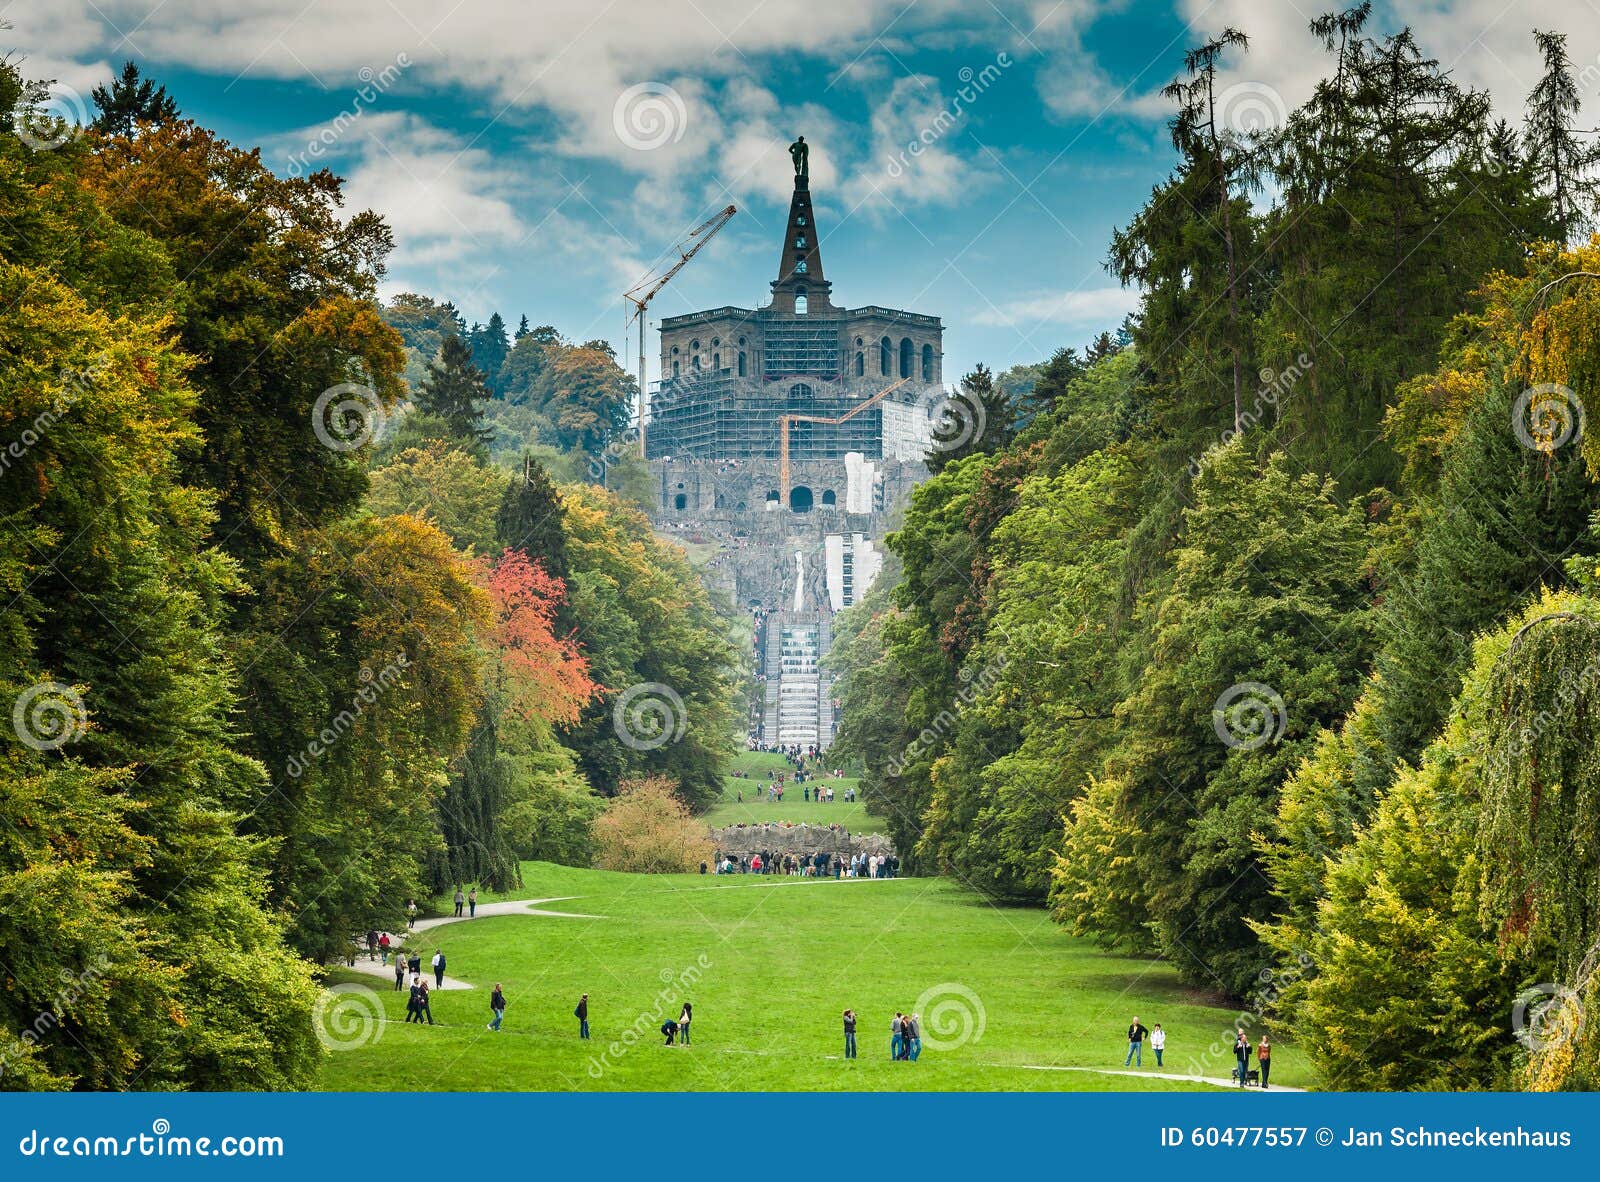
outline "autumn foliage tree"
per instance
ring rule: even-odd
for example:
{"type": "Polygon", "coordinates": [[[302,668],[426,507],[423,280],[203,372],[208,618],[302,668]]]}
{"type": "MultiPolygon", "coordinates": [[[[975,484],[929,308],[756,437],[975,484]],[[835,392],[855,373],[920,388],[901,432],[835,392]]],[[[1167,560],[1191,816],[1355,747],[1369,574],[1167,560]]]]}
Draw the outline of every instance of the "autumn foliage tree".
{"type": "Polygon", "coordinates": [[[594,822],[595,866],[601,869],[642,873],[691,873],[710,860],[715,851],[705,824],[695,819],[676,794],[677,785],[667,777],[656,775],[622,782],[615,798],[594,822]]]}

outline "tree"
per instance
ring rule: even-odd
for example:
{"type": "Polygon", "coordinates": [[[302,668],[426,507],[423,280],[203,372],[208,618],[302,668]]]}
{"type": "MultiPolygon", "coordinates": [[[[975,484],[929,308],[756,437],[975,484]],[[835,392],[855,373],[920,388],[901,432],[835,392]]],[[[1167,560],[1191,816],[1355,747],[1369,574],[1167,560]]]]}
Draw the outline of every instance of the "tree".
{"type": "MultiPolygon", "coordinates": [[[[575,451],[597,458],[612,439],[628,425],[637,391],[636,379],[621,370],[607,349],[596,348],[593,344],[576,347],[552,347],[538,342],[536,333],[524,338],[518,347],[528,352],[530,364],[536,358],[541,361],[528,398],[554,429],[554,442],[563,449],[575,451]]],[[[515,379],[523,370],[519,367],[512,374],[515,379]]]]}
{"type": "Polygon", "coordinates": [[[1560,243],[1570,243],[1590,225],[1596,202],[1594,170],[1600,159],[1600,144],[1584,143],[1574,125],[1581,103],[1566,46],[1567,35],[1546,31],[1534,31],[1534,38],[1544,62],[1544,73],[1527,98],[1525,141],[1529,162],[1551,204],[1554,227],[1560,243]]]}
{"type": "Polygon", "coordinates": [[[481,327],[475,325],[468,339],[471,351],[472,363],[485,375],[487,387],[497,396],[504,393],[501,383],[501,370],[512,344],[508,338],[505,324],[499,313],[495,312],[491,316],[487,324],[481,327]]]}
{"type": "Polygon", "coordinates": [[[995,386],[991,371],[980,362],[961,380],[960,387],[941,404],[933,428],[932,445],[924,460],[929,471],[937,474],[950,464],[967,456],[994,453],[1004,447],[1015,435],[1014,409],[1004,392],[995,386]]]}
{"type": "Polygon", "coordinates": [[[523,551],[553,577],[565,580],[569,572],[562,518],[561,496],[545,470],[531,455],[523,455],[520,478],[514,478],[506,488],[495,521],[495,533],[499,546],[523,551]]]}
{"type": "Polygon", "coordinates": [[[482,403],[489,398],[483,374],[473,363],[469,346],[459,337],[448,337],[442,343],[438,360],[428,363],[426,377],[415,395],[418,409],[441,420],[449,431],[451,439],[475,456],[481,455],[493,434],[481,427],[483,415],[482,403]]]}
{"type": "Polygon", "coordinates": [[[524,313],[520,318],[519,324],[514,334],[513,342],[521,340],[530,333],[530,328],[528,318],[524,313]]]}
{"type": "Polygon", "coordinates": [[[109,88],[99,84],[92,89],[91,96],[98,112],[93,122],[94,128],[109,135],[130,136],[137,134],[141,123],[173,123],[179,116],[175,100],[167,94],[166,88],[141,77],[137,65],[129,59],[109,88]]]}
{"type": "Polygon", "coordinates": [[[365,506],[380,517],[406,513],[435,523],[458,547],[486,554],[498,551],[496,517],[509,488],[502,470],[484,465],[467,452],[440,440],[430,440],[421,448],[409,448],[398,455],[393,462],[373,472],[365,506]]]}
{"type": "Polygon", "coordinates": [[[594,821],[595,868],[636,873],[690,873],[710,862],[715,849],[704,824],[694,819],[676,793],[677,786],[666,776],[652,776],[620,783],[617,795],[594,821]]]}

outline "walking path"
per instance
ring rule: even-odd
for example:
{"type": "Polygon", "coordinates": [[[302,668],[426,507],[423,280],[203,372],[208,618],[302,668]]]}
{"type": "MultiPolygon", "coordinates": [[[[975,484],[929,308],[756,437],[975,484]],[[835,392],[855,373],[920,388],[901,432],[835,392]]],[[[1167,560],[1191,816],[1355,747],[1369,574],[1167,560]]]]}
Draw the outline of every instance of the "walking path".
{"type": "MultiPolygon", "coordinates": [[[[421,919],[414,922],[411,929],[411,936],[447,924],[469,922],[474,919],[512,914],[564,918],[600,919],[605,917],[600,916],[543,909],[539,904],[567,901],[580,897],[565,896],[547,898],[479,903],[475,915],[451,915],[421,919]]],[[[392,984],[394,975],[393,965],[367,959],[363,948],[352,967],[358,971],[386,979],[392,984]]],[[[440,989],[472,989],[470,983],[452,977],[447,974],[440,989]]],[[[425,953],[421,973],[432,982],[431,956],[425,953]]]]}
{"type": "MultiPolygon", "coordinates": [[[[1153,1078],[1183,1082],[1198,1082],[1238,1091],[1258,1092],[1264,1090],[1256,1087],[1240,1089],[1235,1079],[1129,1069],[1115,1069],[1074,1066],[1061,1066],[1020,1064],[1015,1066],[1025,1070],[1086,1072],[1107,1075],[1153,1078]]],[[[1276,1086],[1265,1089],[1270,1092],[1282,1092],[1291,1093],[1302,1092],[1306,1089],[1283,1086],[1276,1086]]],[[[992,1066],[1011,1066],[999,1064],[988,1064],[992,1066]]]]}

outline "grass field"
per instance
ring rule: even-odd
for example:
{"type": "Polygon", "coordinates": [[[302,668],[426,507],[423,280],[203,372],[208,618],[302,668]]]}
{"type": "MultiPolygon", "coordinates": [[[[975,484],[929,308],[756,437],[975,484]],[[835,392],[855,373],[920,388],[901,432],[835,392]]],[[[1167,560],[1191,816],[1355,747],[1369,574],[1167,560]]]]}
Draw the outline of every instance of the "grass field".
{"type": "Polygon", "coordinates": [[[782,756],[774,753],[744,752],[733,761],[733,770],[748,772],[750,778],[723,776],[724,798],[704,815],[706,821],[713,829],[741,823],[750,824],[773,821],[814,824],[839,824],[856,834],[883,832],[882,819],[867,815],[862,801],[846,802],[842,799],[846,789],[859,786],[855,778],[823,778],[820,783],[835,790],[836,800],[831,804],[807,803],[802,792],[818,781],[787,787],[783,804],[770,804],[767,800],[767,771],[784,772],[790,768],[782,756]],[[737,799],[740,792],[744,797],[742,804],[737,799]]]}
{"type": "MultiPolygon", "coordinates": [[[[340,969],[330,980],[371,986],[378,992],[341,998],[325,1011],[331,1045],[351,1047],[328,1055],[321,1086],[335,1090],[1086,1090],[1195,1088],[1208,1085],[1046,1068],[1121,1068],[1130,1015],[1168,1029],[1167,1072],[1227,1076],[1233,1014],[1188,991],[1165,964],[1105,953],[1057,928],[1041,910],[999,909],[945,879],[844,882],[753,877],[641,876],[529,863],[522,898],[577,896],[548,908],[603,917],[585,920],[508,914],[445,925],[418,935],[425,960],[442,947],[450,974],[477,987],[435,994],[435,1027],[404,1024],[404,997],[376,978],[340,969]],[[889,1023],[895,1009],[921,1011],[926,1049],[918,1063],[888,1062],[889,1023]],[[696,1007],[692,1047],[666,1048],[656,1028],[687,996],[696,1007]],[[860,1059],[843,1061],[840,1013],[847,1004],[859,1014],[860,1059]],[[505,1030],[487,1032],[489,987],[502,981],[509,1002],[505,1030]],[[584,991],[590,993],[593,1040],[580,1043],[571,1009],[584,991]],[[378,1005],[384,1021],[361,1023],[378,1005]]],[[[1306,1085],[1309,1072],[1293,1047],[1278,1046],[1274,1083],[1306,1085]]]]}

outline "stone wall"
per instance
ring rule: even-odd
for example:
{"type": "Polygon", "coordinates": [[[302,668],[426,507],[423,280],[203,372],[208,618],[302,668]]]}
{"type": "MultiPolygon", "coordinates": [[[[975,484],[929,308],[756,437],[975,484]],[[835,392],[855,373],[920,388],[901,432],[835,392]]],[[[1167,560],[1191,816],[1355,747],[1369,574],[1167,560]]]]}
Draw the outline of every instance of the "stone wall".
{"type": "Polygon", "coordinates": [[[895,853],[892,844],[886,836],[878,834],[851,835],[847,829],[818,825],[797,824],[789,826],[773,823],[729,827],[711,830],[711,836],[719,851],[747,857],[764,850],[770,853],[799,855],[821,853],[850,856],[855,854],[886,855],[895,853]]]}

